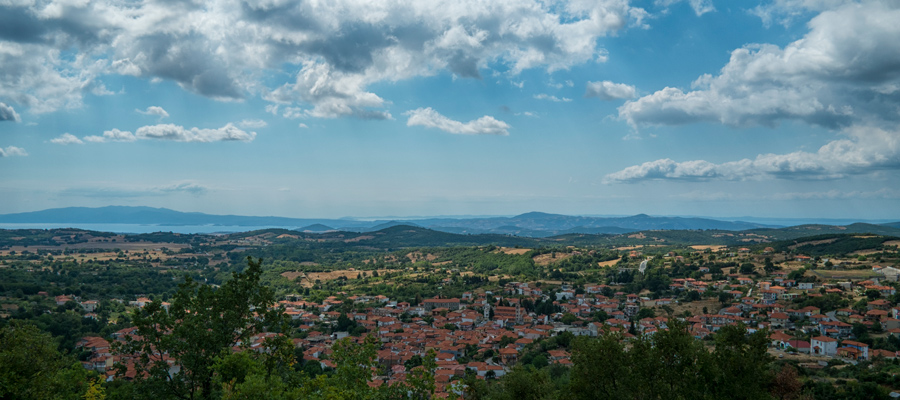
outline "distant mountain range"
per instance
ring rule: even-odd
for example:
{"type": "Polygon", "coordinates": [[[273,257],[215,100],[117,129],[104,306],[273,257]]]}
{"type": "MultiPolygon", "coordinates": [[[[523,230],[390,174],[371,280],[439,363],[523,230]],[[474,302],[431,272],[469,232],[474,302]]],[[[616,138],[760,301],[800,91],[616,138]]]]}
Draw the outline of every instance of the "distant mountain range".
{"type": "MultiPolygon", "coordinates": [[[[739,221],[728,221],[695,217],[661,217],[642,214],[625,217],[602,217],[572,216],[534,212],[508,217],[450,218],[430,218],[410,220],[383,220],[367,221],[351,219],[312,219],[226,215],[215,215],[193,212],[181,212],[163,208],[118,206],[96,208],[76,207],[50,209],[41,211],[0,215],[0,223],[31,224],[134,224],[167,227],[207,225],[229,227],[280,227],[308,232],[324,232],[336,230],[359,232],[377,231],[400,225],[421,227],[444,232],[462,234],[499,234],[534,237],[545,237],[569,234],[616,234],[652,230],[720,230],[739,231],[755,229],[778,228],[782,226],[739,221]]],[[[884,224],[884,226],[900,227],[900,222],[884,224]]]]}

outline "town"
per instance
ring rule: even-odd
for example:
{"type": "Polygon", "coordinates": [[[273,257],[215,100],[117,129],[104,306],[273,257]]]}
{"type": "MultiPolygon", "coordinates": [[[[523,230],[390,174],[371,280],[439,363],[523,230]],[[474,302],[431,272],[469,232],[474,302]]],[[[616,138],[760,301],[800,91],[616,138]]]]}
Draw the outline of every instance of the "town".
{"type": "MultiPolygon", "coordinates": [[[[332,346],[343,339],[360,344],[374,337],[376,354],[368,386],[394,385],[404,382],[410,372],[433,356],[436,397],[462,395],[466,377],[495,382],[518,367],[569,368],[573,365],[571,343],[575,337],[615,336],[622,343],[654,337],[677,320],[697,342],[712,350],[718,330],[731,325],[767,334],[770,359],[788,362],[813,376],[841,366],[896,360],[900,348],[900,305],[896,291],[900,258],[897,237],[873,235],[836,235],[748,245],[639,245],[618,246],[560,245],[535,247],[486,245],[438,247],[398,246],[394,249],[360,251],[350,244],[365,243],[366,239],[341,239],[267,231],[225,236],[183,236],[162,245],[146,237],[136,238],[83,232],[56,232],[52,240],[61,240],[69,233],[81,243],[6,246],[0,253],[0,271],[3,275],[3,319],[34,319],[62,338],[85,367],[108,382],[134,379],[141,370],[134,365],[136,355],[116,351],[116,344],[139,335],[129,316],[155,303],[168,312],[181,273],[217,285],[223,272],[235,269],[246,255],[268,256],[262,276],[278,298],[271,308],[282,311],[291,329],[279,334],[261,332],[242,344],[252,351],[267,352],[267,338],[287,334],[304,371],[313,376],[336,369],[332,346]],[[112,273],[145,273],[138,278],[161,280],[157,293],[146,291],[147,284],[128,287],[129,278],[115,278],[112,273]],[[74,326],[54,327],[64,318],[81,320],[74,326]],[[107,279],[123,279],[117,290],[102,282],[107,279]],[[305,253],[298,256],[296,243],[305,243],[305,253]]],[[[388,236],[404,232],[401,227],[377,234],[388,236]]],[[[181,368],[172,360],[166,360],[174,373],[181,368]]]]}

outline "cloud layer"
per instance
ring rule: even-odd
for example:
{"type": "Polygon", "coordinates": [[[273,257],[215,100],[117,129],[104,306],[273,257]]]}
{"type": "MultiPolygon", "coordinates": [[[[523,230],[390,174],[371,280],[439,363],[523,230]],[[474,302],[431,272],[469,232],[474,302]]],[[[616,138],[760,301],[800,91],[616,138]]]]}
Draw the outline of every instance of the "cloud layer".
{"type": "Polygon", "coordinates": [[[752,44],[733,51],[729,62],[715,75],[703,75],[694,82],[690,91],[668,87],[624,104],[618,109],[620,118],[636,129],[649,126],[674,125],[704,122],[717,123],[733,127],[762,126],[775,127],[780,121],[799,121],[839,132],[845,137],[828,143],[815,152],[798,151],[785,154],[760,154],[756,158],[720,163],[697,160],[679,162],[666,158],[635,165],[605,176],[605,182],[636,182],[654,179],[681,180],[738,180],[771,178],[792,179],[829,179],[876,173],[885,170],[900,170],[900,110],[900,23],[900,3],[875,0],[858,2],[819,0],[779,0],[755,11],[768,13],[767,17],[791,18],[804,12],[824,10],[808,23],[809,33],[782,48],[766,44],[752,44]]]}
{"type": "Polygon", "coordinates": [[[256,136],[256,132],[247,132],[240,129],[230,123],[221,128],[215,129],[203,129],[194,127],[189,129],[173,124],[161,124],[141,127],[136,130],[134,136],[139,139],[171,140],[181,142],[201,142],[206,143],[220,141],[241,141],[248,142],[253,140],[256,136]]]}
{"type": "Polygon", "coordinates": [[[844,131],[848,138],[829,142],[814,153],[799,151],[786,154],[762,154],[755,158],[717,164],[702,160],[677,162],[667,158],[643,163],[606,175],[604,179],[605,183],[632,183],[650,180],[672,180],[695,181],[718,180],[741,180],[775,178],[782,179],[834,179],[854,175],[868,174],[879,171],[900,169],[900,131],[889,131],[874,127],[854,127],[844,131]]]}
{"type": "Polygon", "coordinates": [[[190,181],[183,181],[161,186],[143,186],[139,187],[129,186],[90,186],[64,189],[58,193],[65,197],[81,197],[106,199],[107,198],[132,198],[151,197],[171,195],[182,193],[193,195],[201,195],[205,194],[210,190],[206,186],[190,181]]]}
{"type": "Polygon", "coordinates": [[[694,82],[691,91],[668,87],[625,104],[619,108],[619,117],[633,126],[674,125],[701,122],[714,122],[737,127],[756,125],[773,126],[783,120],[799,120],[811,124],[831,128],[838,128],[873,119],[887,123],[896,123],[900,118],[897,110],[900,105],[900,43],[900,2],[867,1],[860,4],[851,4],[821,13],[809,22],[810,31],[802,38],[782,48],[773,45],[753,44],[733,51],[729,63],[716,75],[703,75],[694,82]]]}
{"type": "Polygon", "coordinates": [[[237,100],[255,96],[298,109],[304,116],[326,118],[349,116],[364,118],[391,118],[384,108],[388,102],[368,88],[372,85],[449,72],[458,77],[480,79],[486,70],[514,75],[526,69],[540,68],[552,71],[606,58],[597,46],[598,39],[630,26],[642,26],[647,13],[643,9],[630,6],[628,0],[560,1],[517,0],[497,2],[487,0],[374,2],[361,0],[311,2],[219,0],[203,3],[150,0],[136,3],[107,0],[50,0],[0,3],[0,64],[5,67],[0,79],[0,100],[39,113],[80,106],[85,93],[109,94],[101,80],[111,74],[172,81],[188,91],[215,99],[237,100]],[[298,72],[285,80],[284,68],[298,72]]]}
{"type": "Polygon", "coordinates": [[[408,117],[407,126],[422,126],[430,128],[436,128],[449,133],[469,135],[508,135],[508,129],[511,127],[506,123],[486,115],[480,118],[465,123],[447,118],[431,108],[420,108],[405,113],[408,117]]]}
{"type": "MultiPolygon", "coordinates": [[[[247,132],[229,123],[219,129],[205,129],[194,127],[189,129],[175,124],[160,124],[139,127],[134,133],[117,129],[105,131],[102,136],[84,136],[84,141],[95,143],[116,142],[133,142],[139,139],[170,140],[181,142],[197,142],[206,143],[222,141],[236,141],[251,142],[256,136],[256,132],[247,132]]],[[[51,140],[52,143],[61,144],[82,144],[83,142],[73,135],[67,133],[59,138],[51,140]]]]}

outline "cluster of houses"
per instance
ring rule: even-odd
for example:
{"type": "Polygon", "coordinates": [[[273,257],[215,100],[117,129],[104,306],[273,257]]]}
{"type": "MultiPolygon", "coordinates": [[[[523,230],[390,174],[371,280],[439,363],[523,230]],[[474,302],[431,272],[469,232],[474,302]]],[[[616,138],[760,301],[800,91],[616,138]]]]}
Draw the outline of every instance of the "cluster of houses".
{"type": "MultiPolygon", "coordinates": [[[[459,298],[432,298],[415,305],[379,296],[336,294],[319,303],[310,302],[291,295],[278,303],[304,334],[302,339],[293,339],[307,362],[319,362],[323,368],[335,367],[329,357],[334,342],[348,336],[356,342],[363,339],[333,329],[342,313],[338,311],[348,302],[363,311],[344,314],[381,343],[376,360],[382,367],[374,378],[373,385],[403,381],[408,373],[409,361],[435,351],[438,368],[436,375],[438,394],[453,390],[452,383],[471,370],[480,378],[501,377],[514,365],[530,343],[565,332],[577,335],[597,336],[607,332],[620,332],[624,338],[650,335],[668,328],[668,317],[637,318],[641,309],[676,307],[679,301],[672,298],[656,298],[618,291],[615,287],[599,284],[586,285],[579,290],[563,284],[552,299],[533,283],[510,282],[495,292],[483,290],[465,293],[459,298]],[[551,315],[538,315],[525,309],[524,302],[551,302],[561,310],[551,315]],[[592,318],[600,312],[608,318],[599,323],[592,318]],[[569,313],[577,318],[562,322],[569,313]]],[[[824,357],[838,357],[849,360],[869,360],[875,357],[896,357],[897,353],[873,349],[853,336],[853,324],[858,323],[871,328],[877,323],[889,334],[900,336],[900,308],[883,299],[868,302],[866,310],[841,309],[824,313],[817,307],[792,307],[797,296],[815,297],[835,293],[848,298],[875,289],[883,298],[895,294],[895,288],[875,280],[824,284],[787,279],[787,273],[775,270],[762,282],[737,274],[729,274],[726,280],[674,279],[668,289],[675,291],[715,291],[729,294],[731,302],[717,312],[679,316],[689,323],[690,332],[700,340],[727,325],[743,324],[751,331],[770,329],[772,346],[824,357]],[[813,335],[809,341],[797,339],[813,335]]],[[[87,337],[79,344],[93,353],[85,367],[104,372],[112,379],[111,366],[118,361],[109,351],[109,345],[104,338],[87,337]]],[[[572,365],[569,356],[564,350],[552,350],[548,358],[553,364],[572,365]]],[[[149,303],[149,299],[141,298],[129,303],[139,308],[149,303]]],[[[114,341],[134,332],[126,329],[113,335],[114,341]]],[[[262,346],[264,337],[255,338],[251,347],[262,346]]]]}

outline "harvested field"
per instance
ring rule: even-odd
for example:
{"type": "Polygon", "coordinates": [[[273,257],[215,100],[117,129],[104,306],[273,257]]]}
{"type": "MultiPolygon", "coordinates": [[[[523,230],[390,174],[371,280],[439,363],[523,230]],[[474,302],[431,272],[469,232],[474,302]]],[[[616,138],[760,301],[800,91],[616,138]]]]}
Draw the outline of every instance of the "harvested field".
{"type": "Polygon", "coordinates": [[[644,247],[644,245],[634,245],[630,246],[626,246],[618,247],[614,248],[614,250],[621,251],[633,250],[640,249],[644,247]]]}
{"type": "Polygon", "coordinates": [[[815,241],[811,241],[798,243],[788,247],[791,249],[796,249],[797,247],[811,245],[809,246],[814,246],[823,244],[827,244],[835,242],[838,238],[831,238],[833,239],[828,239],[815,241]]]}
{"type": "Polygon", "coordinates": [[[879,274],[870,270],[812,270],[811,272],[816,275],[825,279],[867,279],[882,276],[879,274]]]}
{"type": "MultiPolygon", "coordinates": [[[[348,279],[356,279],[357,276],[364,273],[366,277],[371,277],[373,272],[370,270],[335,270],[337,271],[317,272],[288,271],[281,274],[281,275],[290,280],[292,280],[304,287],[312,287],[317,280],[323,282],[345,277],[348,279]]],[[[379,276],[391,270],[378,270],[379,276]]]]}
{"type": "Polygon", "coordinates": [[[502,247],[497,251],[506,254],[519,255],[527,253],[527,252],[531,251],[531,249],[523,248],[514,248],[502,247]]]}
{"type": "Polygon", "coordinates": [[[727,246],[721,245],[692,245],[691,248],[697,250],[706,250],[708,249],[715,252],[716,251],[723,250],[721,249],[727,248],[727,246]]]}
{"type": "Polygon", "coordinates": [[[613,266],[618,263],[621,259],[620,257],[619,259],[606,261],[602,262],[598,262],[598,266],[600,267],[604,267],[613,266]]]}
{"type": "MultiPolygon", "coordinates": [[[[864,250],[860,250],[849,253],[852,255],[868,255],[872,254],[881,253],[885,251],[885,250],[870,249],[866,249],[864,250]]],[[[889,250],[887,250],[887,252],[892,252],[889,250]]]]}

